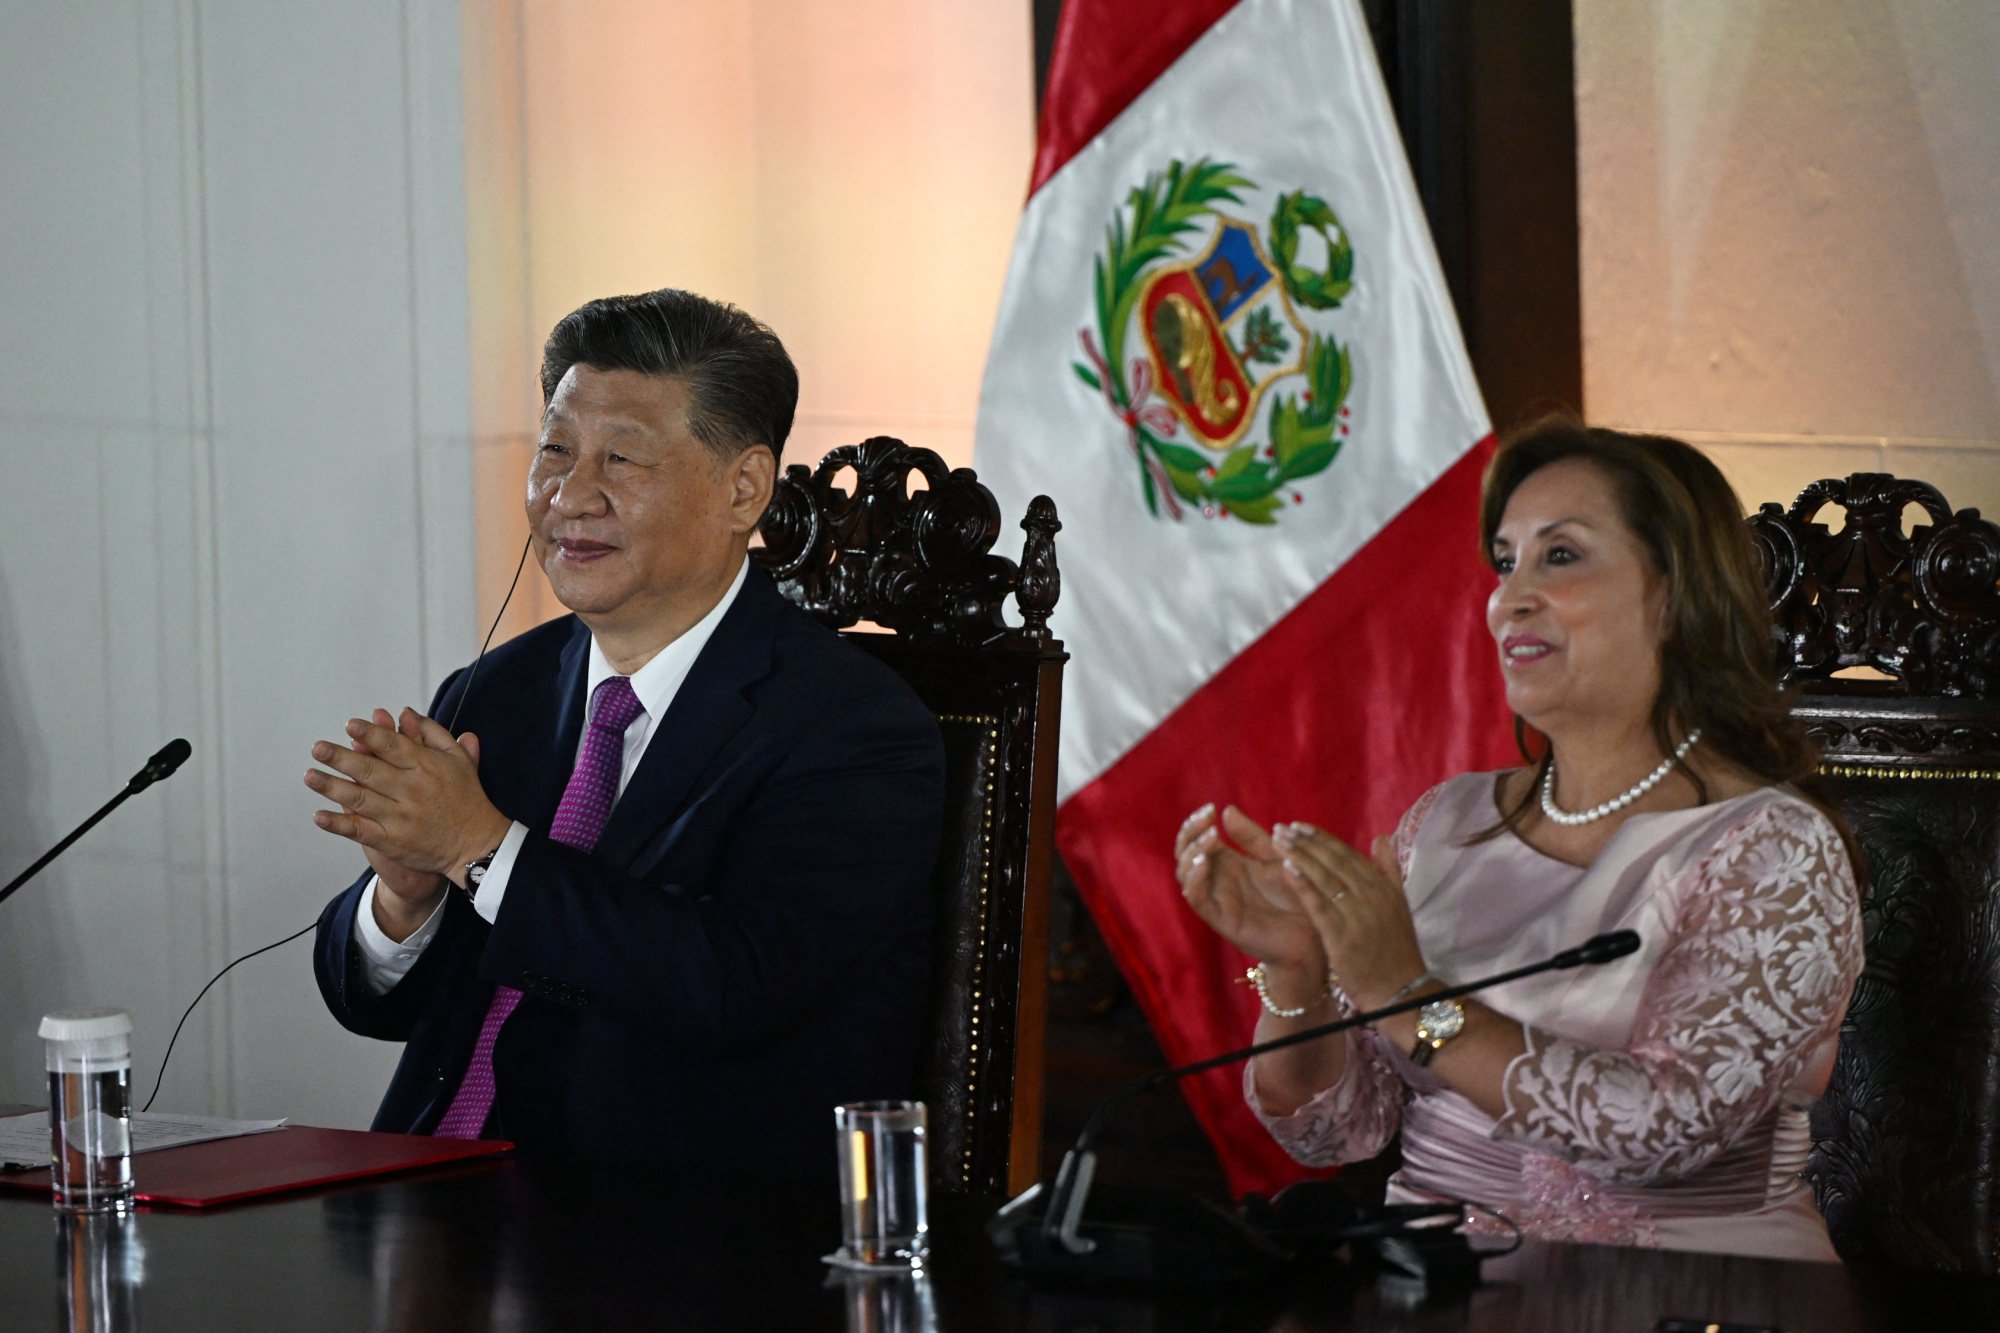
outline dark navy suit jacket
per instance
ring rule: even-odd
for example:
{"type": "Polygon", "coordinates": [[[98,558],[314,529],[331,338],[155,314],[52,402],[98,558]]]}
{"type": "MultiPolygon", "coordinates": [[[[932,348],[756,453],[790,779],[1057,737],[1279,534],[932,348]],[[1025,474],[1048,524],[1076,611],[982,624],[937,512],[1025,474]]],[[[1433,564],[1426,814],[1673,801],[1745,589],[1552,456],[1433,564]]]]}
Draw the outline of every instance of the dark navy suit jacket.
{"type": "MultiPolygon", "coordinates": [[[[359,981],[353,922],[371,876],[365,873],[323,912],[316,939],[316,978],[333,1015],[355,1033],[408,1043],[373,1127],[418,1134],[434,1129],[457,1086],[496,983],[525,992],[495,1045],[497,1133],[523,1146],[601,1160],[666,1162],[832,1179],[831,1107],[849,1100],[910,1095],[927,995],[930,945],[929,881],[943,817],[943,748],[934,718],[897,675],[796,610],[755,566],[670,705],[593,853],[553,843],[545,834],[573,766],[584,718],[589,632],[572,616],[541,626],[492,651],[479,666],[455,728],[480,736],[482,785],[502,812],[532,830],[514,865],[497,921],[490,925],[454,890],[437,935],[401,983],[378,997],[359,981]]],[[[430,715],[448,720],[467,687],[463,669],[444,682],[430,715]]]]}

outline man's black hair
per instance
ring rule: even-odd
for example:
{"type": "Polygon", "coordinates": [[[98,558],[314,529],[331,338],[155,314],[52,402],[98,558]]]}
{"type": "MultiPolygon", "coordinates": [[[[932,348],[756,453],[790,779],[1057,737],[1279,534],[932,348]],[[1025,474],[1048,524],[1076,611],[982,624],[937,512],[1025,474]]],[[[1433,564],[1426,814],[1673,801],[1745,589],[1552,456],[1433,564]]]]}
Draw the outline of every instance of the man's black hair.
{"type": "Polygon", "coordinates": [[[779,458],[793,420],[799,388],[796,369],[775,333],[737,307],[674,288],[644,294],[603,298],[585,304],[556,324],[545,345],[540,377],[545,405],[572,366],[580,363],[598,371],[625,370],[684,380],[688,393],[687,425],[694,437],[726,459],[751,444],[766,444],[779,458]]]}

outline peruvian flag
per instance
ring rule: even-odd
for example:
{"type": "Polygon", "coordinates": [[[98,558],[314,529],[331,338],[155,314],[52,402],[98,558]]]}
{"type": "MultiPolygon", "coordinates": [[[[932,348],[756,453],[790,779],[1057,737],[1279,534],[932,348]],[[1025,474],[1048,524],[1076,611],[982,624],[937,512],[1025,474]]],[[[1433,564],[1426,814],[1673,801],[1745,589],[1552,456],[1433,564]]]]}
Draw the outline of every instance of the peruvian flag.
{"type": "MultiPolygon", "coordinates": [[[[1008,513],[1049,492],[1065,520],[1059,632],[1070,650],[1059,777],[1058,847],[1172,1064],[1246,1043],[1258,1001],[1238,979],[1250,961],[1211,933],[1182,902],[1172,871],[1175,828],[1202,802],[1236,803],[1260,821],[1307,819],[1365,848],[1430,784],[1461,771],[1509,762],[1508,716],[1482,609],[1491,578],[1476,552],[1476,495],[1490,432],[1355,0],[1067,0],[1054,47],[1034,173],[983,382],[975,462],[1008,513]]],[[[1237,1069],[1183,1083],[1238,1192],[1271,1189],[1302,1174],[1247,1113],[1237,1069]]]]}

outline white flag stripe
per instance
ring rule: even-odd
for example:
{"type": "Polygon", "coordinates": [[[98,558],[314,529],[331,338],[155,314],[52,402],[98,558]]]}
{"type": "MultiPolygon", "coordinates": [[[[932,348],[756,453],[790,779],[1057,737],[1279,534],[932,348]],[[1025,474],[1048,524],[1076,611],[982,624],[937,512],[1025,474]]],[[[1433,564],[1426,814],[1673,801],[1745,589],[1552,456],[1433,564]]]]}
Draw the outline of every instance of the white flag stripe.
{"type": "MultiPolygon", "coordinates": [[[[1008,513],[1021,513],[1034,493],[1052,493],[1066,521],[1060,545],[1066,585],[1055,625],[1074,655],[1067,679],[1059,800],[1086,785],[1323,582],[1488,430],[1366,37],[1351,0],[1246,0],[1216,25],[1031,200],[1023,220],[983,384],[976,448],[977,465],[1008,513]],[[1276,529],[1187,511],[1179,521],[1147,513],[1125,426],[1070,368],[1085,358],[1077,333],[1096,330],[1092,270],[1113,217],[1148,174],[1202,158],[1229,162],[1258,188],[1217,207],[1263,234],[1277,194],[1301,189],[1330,203],[1355,250],[1354,291],[1317,324],[1353,351],[1350,432],[1329,469],[1295,484],[1303,503],[1285,505],[1276,529]]],[[[1169,262],[1187,262],[1208,243],[1197,232],[1169,262]]],[[[1328,644],[1326,688],[1338,688],[1338,645],[1328,644]]],[[[1130,337],[1124,360],[1145,355],[1143,340],[1130,337]]],[[[1273,386],[1296,395],[1304,378],[1273,386]]]]}

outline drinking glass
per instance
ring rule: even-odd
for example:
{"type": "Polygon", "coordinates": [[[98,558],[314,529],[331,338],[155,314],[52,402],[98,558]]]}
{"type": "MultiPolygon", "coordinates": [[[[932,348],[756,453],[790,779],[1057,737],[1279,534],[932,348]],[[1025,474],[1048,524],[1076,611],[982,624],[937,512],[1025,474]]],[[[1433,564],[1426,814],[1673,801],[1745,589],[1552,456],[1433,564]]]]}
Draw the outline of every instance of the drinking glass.
{"type": "Polygon", "coordinates": [[[842,1207],[842,1247],[828,1262],[851,1268],[921,1268],[927,1255],[927,1119],[924,1104],[914,1101],[868,1101],[835,1107],[836,1144],[842,1207]]]}

